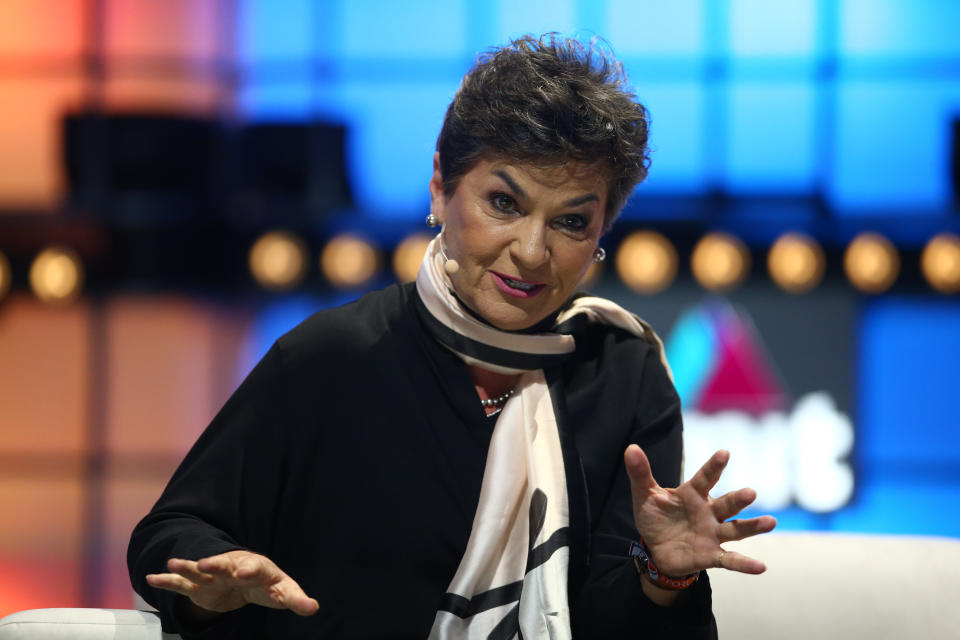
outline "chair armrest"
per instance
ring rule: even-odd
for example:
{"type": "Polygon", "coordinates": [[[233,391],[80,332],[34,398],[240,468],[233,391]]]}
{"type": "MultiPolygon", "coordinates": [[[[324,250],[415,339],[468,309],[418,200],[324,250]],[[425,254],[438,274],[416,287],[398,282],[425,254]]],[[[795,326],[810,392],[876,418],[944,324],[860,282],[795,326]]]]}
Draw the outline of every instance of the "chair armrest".
{"type": "Polygon", "coordinates": [[[721,638],[799,640],[814,638],[825,640],[925,638],[931,640],[960,638],[960,539],[912,536],[823,533],[772,533],[724,545],[728,550],[741,552],[766,562],[768,572],[755,576],[714,569],[709,571],[713,594],[714,612],[721,638]]]}
{"type": "Polygon", "coordinates": [[[0,640],[172,640],[180,637],[163,633],[159,619],[155,613],[135,610],[84,608],[50,608],[28,610],[14,613],[0,619],[0,640]]]}

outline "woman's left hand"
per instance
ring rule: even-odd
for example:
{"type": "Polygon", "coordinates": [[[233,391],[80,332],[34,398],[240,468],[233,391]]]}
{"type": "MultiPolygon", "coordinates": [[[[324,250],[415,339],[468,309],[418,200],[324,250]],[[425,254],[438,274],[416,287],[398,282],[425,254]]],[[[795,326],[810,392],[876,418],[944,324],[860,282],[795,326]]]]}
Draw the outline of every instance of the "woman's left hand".
{"type": "Polygon", "coordinates": [[[635,524],[659,570],[665,575],[679,577],[704,569],[716,567],[751,574],[761,574],[766,568],[762,562],[735,552],[722,549],[722,544],[771,531],[776,525],[775,517],[765,516],[744,520],[728,520],[754,501],[757,493],[752,489],[744,488],[715,499],[708,495],[719,479],[729,459],[729,452],[722,450],[715,453],[690,480],[674,489],[660,487],[653,477],[647,457],[638,445],[630,445],[623,456],[630,480],[635,524]]]}

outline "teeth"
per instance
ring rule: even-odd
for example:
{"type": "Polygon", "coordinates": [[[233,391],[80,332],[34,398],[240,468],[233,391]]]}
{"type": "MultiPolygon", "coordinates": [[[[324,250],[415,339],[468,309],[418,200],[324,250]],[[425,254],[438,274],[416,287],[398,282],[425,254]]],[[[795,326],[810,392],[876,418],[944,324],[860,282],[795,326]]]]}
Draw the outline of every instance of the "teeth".
{"type": "Polygon", "coordinates": [[[504,281],[511,287],[525,291],[530,291],[538,285],[527,283],[521,282],[504,277],[504,281]]]}

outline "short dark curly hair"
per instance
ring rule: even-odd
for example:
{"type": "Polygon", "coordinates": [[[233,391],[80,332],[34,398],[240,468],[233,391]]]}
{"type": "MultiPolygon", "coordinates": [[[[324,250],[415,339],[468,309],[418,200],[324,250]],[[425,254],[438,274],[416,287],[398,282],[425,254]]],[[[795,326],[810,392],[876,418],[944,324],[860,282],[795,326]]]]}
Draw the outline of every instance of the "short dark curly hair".
{"type": "Polygon", "coordinates": [[[453,195],[460,178],[484,156],[500,157],[551,168],[571,162],[597,164],[607,177],[608,188],[604,229],[610,227],[635,186],[647,176],[649,114],[630,89],[622,65],[614,58],[607,43],[598,37],[586,43],[550,32],[538,38],[527,35],[481,54],[466,76],[448,108],[437,143],[445,196],[453,195]]]}

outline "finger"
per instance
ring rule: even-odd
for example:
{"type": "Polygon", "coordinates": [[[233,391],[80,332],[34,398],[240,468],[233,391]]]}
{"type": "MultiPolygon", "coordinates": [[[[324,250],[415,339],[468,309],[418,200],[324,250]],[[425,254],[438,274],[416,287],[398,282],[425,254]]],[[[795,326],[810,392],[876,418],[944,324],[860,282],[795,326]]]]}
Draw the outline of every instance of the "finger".
{"type": "Polygon", "coordinates": [[[197,585],[181,575],[174,573],[165,573],[161,574],[150,574],[146,575],[146,581],[151,586],[157,588],[175,592],[189,597],[196,591],[197,585]]]}
{"type": "Polygon", "coordinates": [[[235,569],[235,564],[233,560],[224,554],[204,558],[196,562],[198,571],[214,575],[222,576],[232,576],[235,569]]]}
{"type": "Polygon", "coordinates": [[[740,490],[727,493],[713,502],[712,507],[715,517],[721,522],[730,518],[736,515],[756,499],[756,491],[750,488],[745,488],[740,490]]]}
{"type": "Polygon", "coordinates": [[[306,617],[316,614],[319,609],[319,605],[318,601],[305,595],[301,597],[297,598],[291,602],[289,609],[298,615],[306,617]]]}
{"type": "Polygon", "coordinates": [[[729,459],[729,452],[725,450],[719,450],[701,467],[691,479],[690,483],[693,488],[704,497],[708,496],[710,490],[715,486],[721,475],[729,459]]]}
{"type": "Polygon", "coordinates": [[[314,599],[307,596],[299,585],[292,579],[288,577],[277,586],[282,593],[282,604],[295,613],[302,616],[309,616],[315,614],[319,608],[319,603],[314,599]]]}
{"type": "Polygon", "coordinates": [[[319,608],[319,603],[306,595],[297,582],[291,578],[266,557],[257,554],[249,553],[235,559],[235,569],[233,574],[238,582],[248,586],[263,587],[268,601],[261,603],[274,608],[285,608],[303,616],[313,615],[319,608]]]}
{"type": "Polygon", "coordinates": [[[203,572],[198,569],[197,562],[193,561],[176,558],[170,558],[167,563],[167,567],[169,571],[180,575],[197,584],[206,584],[214,580],[214,576],[208,573],[203,572]]]}
{"type": "Polygon", "coordinates": [[[624,453],[624,461],[627,473],[630,479],[632,492],[635,497],[645,495],[658,487],[656,480],[653,477],[649,462],[643,450],[637,445],[631,444],[626,449],[624,453]]]}
{"type": "Polygon", "coordinates": [[[776,526],[776,519],[770,516],[763,516],[761,517],[745,520],[732,520],[722,523],[717,529],[717,536],[718,540],[721,544],[726,542],[739,540],[756,535],[769,532],[776,526]]]}
{"type": "Polygon", "coordinates": [[[257,554],[239,550],[201,559],[197,563],[197,569],[222,578],[227,578],[240,581],[245,580],[252,580],[256,582],[264,558],[257,554]]]}
{"type": "Polygon", "coordinates": [[[250,553],[236,559],[234,567],[233,576],[241,585],[249,586],[270,585],[274,589],[286,580],[292,580],[279,567],[266,557],[250,553]]]}
{"type": "Polygon", "coordinates": [[[758,574],[763,573],[766,569],[765,564],[758,560],[734,551],[723,552],[720,568],[727,570],[750,574],[758,574]]]}
{"type": "Polygon", "coordinates": [[[253,555],[241,557],[234,564],[234,574],[238,579],[243,580],[255,581],[268,580],[272,577],[270,569],[261,557],[253,555]]]}
{"type": "Polygon", "coordinates": [[[318,610],[319,606],[317,601],[307,596],[295,581],[288,576],[284,575],[282,580],[253,590],[251,594],[252,602],[264,606],[277,609],[289,609],[299,615],[305,616],[312,615],[318,610]]]}

